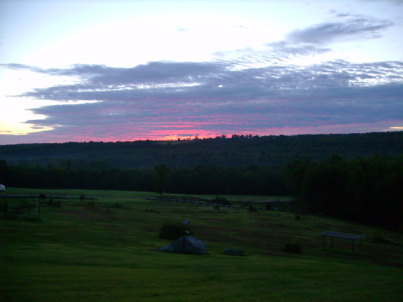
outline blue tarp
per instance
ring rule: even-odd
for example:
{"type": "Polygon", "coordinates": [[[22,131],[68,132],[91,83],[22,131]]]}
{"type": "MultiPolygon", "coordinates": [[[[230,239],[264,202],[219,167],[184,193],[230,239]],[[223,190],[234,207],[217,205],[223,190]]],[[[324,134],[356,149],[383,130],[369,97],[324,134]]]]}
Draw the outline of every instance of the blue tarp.
{"type": "Polygon", "coordinates": [[[182,236],[172,242],[171,245],[160,248],[159,251],[166,252],[180,253],[199,254],[207,254],[207,253],[204,241],[198,239],[192,236],[182,236]]]}

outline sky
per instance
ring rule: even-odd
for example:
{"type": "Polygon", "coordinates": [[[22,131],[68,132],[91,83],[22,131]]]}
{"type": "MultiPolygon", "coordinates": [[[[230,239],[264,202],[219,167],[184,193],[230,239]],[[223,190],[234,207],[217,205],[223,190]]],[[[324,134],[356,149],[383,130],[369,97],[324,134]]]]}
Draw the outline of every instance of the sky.
{"type": "Polygon", "coordinates": [[[80,142],[91,141],[173,140],[198,137],[203,138],[237,134],[278,135],[403,131],[403,0],[243,0],[199,0],[0,0],[0,144],[80,142]]]}

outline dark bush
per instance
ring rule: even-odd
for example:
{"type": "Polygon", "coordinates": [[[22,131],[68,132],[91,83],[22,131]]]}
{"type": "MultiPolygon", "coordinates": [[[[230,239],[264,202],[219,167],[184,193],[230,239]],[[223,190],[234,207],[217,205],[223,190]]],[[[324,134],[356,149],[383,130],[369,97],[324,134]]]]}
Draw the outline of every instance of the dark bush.
{"type": "Polygon", "coordinates": [[[164,223],[160,229],[159,237],[164,239],[173,240],[185,235],[193,235],[192,229],[191,231],[189,227],[190,226],[180,223],[164,223]]]}
{"type": "Polygon", "coordinates": [[[293,243],[288,243],[284,245],[283,251],[289,253],[302,253],[302,245],[298,242],[291,242],[293,243]]]}
{"type": "Polygon", "coordinates": [[[46,199],[46,194],[42,193],[41,192],[38,196],[39,199],[44,200],[46,199]]]}

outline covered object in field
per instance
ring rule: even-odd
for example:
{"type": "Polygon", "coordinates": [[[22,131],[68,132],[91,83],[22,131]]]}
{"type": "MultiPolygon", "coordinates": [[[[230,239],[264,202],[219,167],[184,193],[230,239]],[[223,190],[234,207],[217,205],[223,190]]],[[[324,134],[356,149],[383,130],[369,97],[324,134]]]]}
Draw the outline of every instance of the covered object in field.
{"type": "Polygon", "coordinates": [[[6,190],[6,189],[5,185],[1,184],[0,185],[0,191],[1,191],[5,192],[6,190]]]}
{"type": "Polygon", "coordinates": [[[207,254],[204,241],[198,239],[192,236],[182,236],[172,242],[171,245],[164,247],[159,249],[159,251],[166,252],[179,253],[200,254],[207,254]]]}

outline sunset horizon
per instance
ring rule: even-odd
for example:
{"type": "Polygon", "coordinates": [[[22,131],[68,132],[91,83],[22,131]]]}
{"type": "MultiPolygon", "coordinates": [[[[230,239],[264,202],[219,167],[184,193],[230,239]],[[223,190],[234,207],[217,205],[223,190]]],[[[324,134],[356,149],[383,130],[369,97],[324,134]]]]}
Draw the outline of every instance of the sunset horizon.
{"type": "Polygon", "coordinates": [[[65,1],[14,1],[6,0],[1,2],[0,100],[2,107],[0,114],[0,144],[51,143],[95,141],[175,140],[193,138],[211,138],[224,135],[260,135],[336,134],[403,131],[403,18],[403,1],[358,0],[337,2],[312,0],[296,5],[296,1],[188,1],[65,1]]]}

